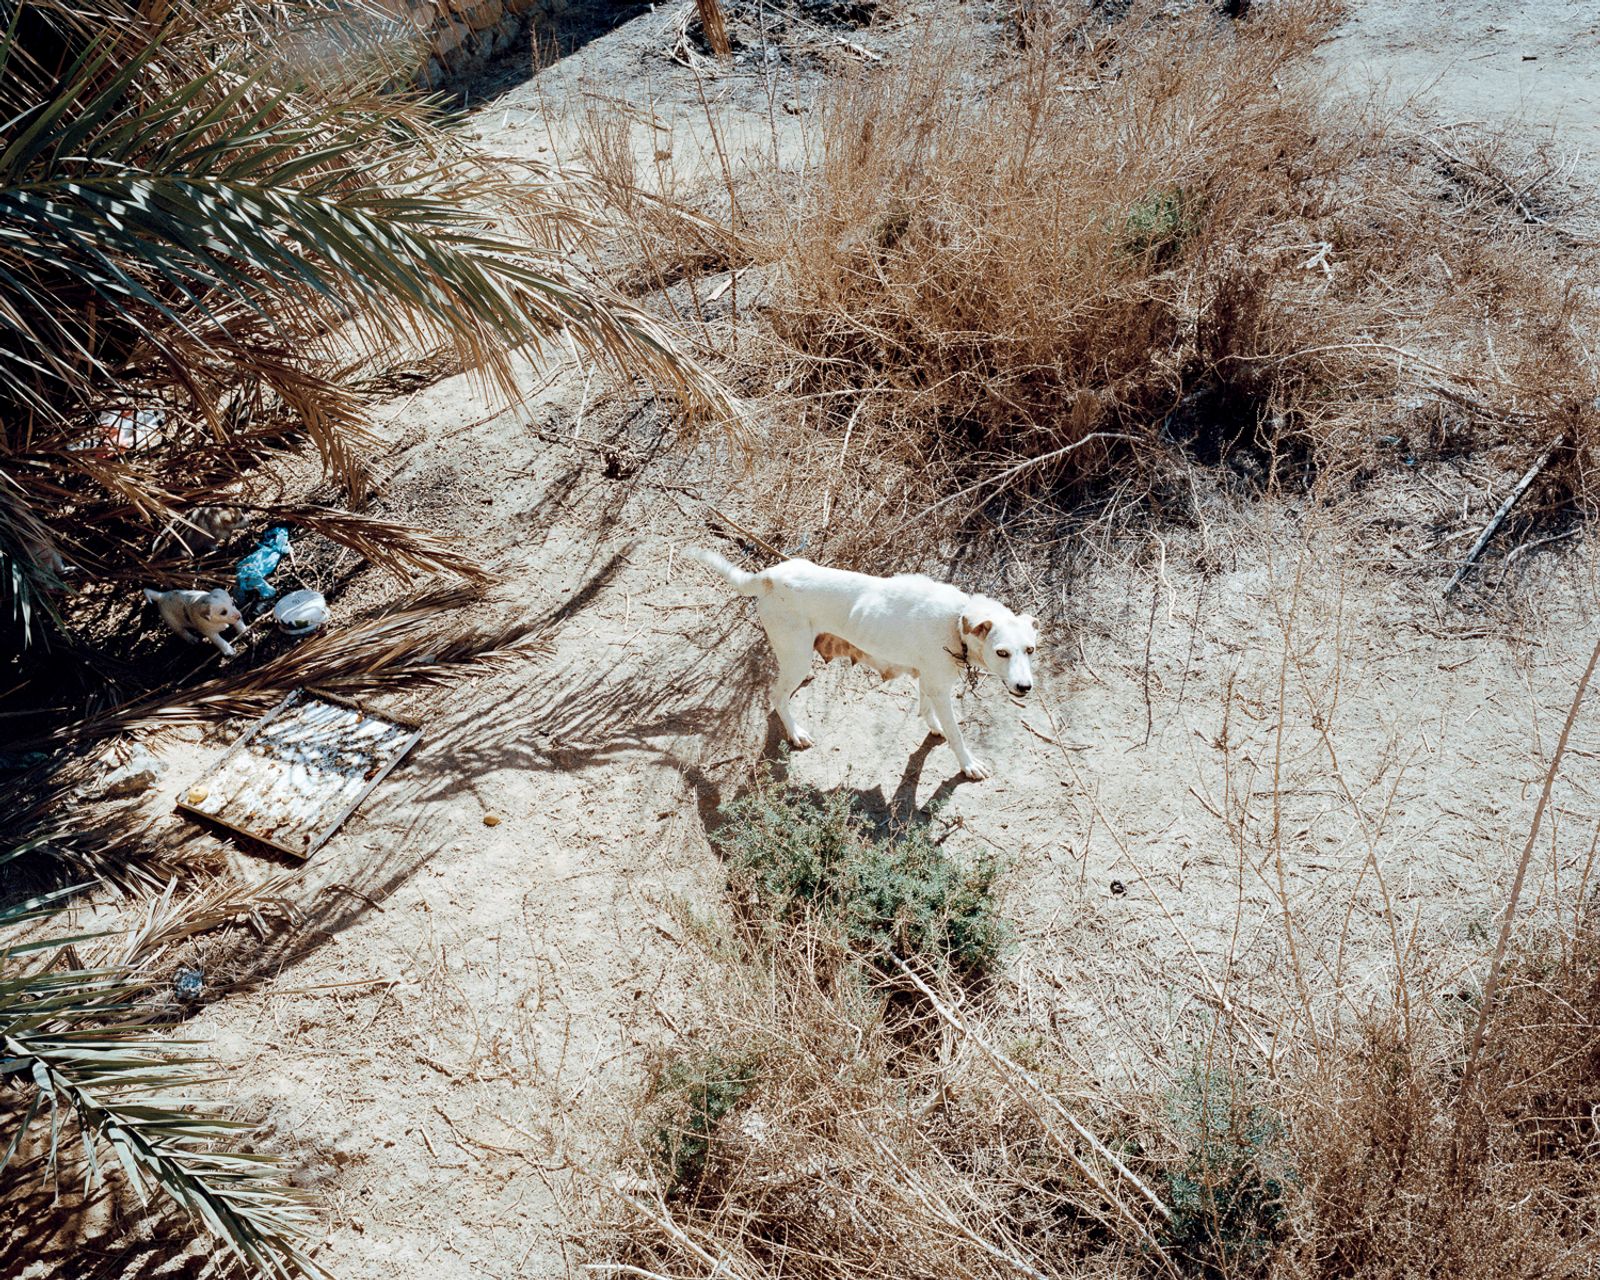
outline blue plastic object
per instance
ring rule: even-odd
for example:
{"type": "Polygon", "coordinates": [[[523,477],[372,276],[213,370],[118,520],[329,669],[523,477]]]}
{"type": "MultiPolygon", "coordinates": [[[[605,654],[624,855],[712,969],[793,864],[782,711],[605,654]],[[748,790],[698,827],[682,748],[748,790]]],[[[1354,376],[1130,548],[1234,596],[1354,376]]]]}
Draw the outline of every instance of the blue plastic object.
{"type": "Polygon", "coordinates": [[[241,595],[270,599],[277,594],[267,579],[275,570],[283,555],[290,550],[288,531],[282,527],[272,527],[255,549],[240,560],[236,568],[238,588],[241,595]]]}
{"type": "Polygon", "coordinates": [[[204,975],[200,969],[187,967],[178,967],[174,981],[174,991],[177,998],[182,1001],[193,1001],[200,997],[204,989],[204,975]]]}

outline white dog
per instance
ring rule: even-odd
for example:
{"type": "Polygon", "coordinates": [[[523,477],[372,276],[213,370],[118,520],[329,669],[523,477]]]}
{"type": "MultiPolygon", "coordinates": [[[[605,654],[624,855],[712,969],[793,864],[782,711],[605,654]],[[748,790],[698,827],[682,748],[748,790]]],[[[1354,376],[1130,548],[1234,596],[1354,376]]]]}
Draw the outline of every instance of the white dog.
{"type": "Polygon", "coordinates": [[[205,592],[181,589],[162,592],[146,587],[144,593],[148,601],[156,604],[163,622],[175,634],[189,643],[196,644],[208,641],[227,657],[235,656],[236,651],[222,634],[230,627],[241,635],[245,629],[240,612],[228,592],[220,588],[205,592]]]}
{"type": "Polygon", "coordinates": [[[819,566],[805,559],[791,559],[758,573],[744,572],[714,552],[699,550],[689,553],[729,582],[741,595],[753,597],[779,666],[772,701],[790,743],[799,750],[812,746],[813,738],[792,712],[791,697],[808,676],[814,650],[828,660],[842,656],[876,670],[885,681],[907,673],[919,679],[921,712],[933,732],[949,741],[967,778],[981,780],[991,776],[988,767],[971,755],[962,736],[951,699],[954,686],[972,665],[998,676],[1013,695],[1026,696],[1033,684],[1031,660],[1037,646],[1037,627],[1032,616],[1019,616],[997,602],[914,573],[882,578],[819,566]]]}

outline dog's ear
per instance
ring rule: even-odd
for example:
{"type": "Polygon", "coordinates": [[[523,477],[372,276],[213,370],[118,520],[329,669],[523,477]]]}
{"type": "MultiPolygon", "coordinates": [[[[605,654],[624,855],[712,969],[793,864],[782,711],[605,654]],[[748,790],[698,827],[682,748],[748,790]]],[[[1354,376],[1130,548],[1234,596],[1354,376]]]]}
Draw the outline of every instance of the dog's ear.
{"type": "Polygon", "coordinates": [[[992,628],[994,621],[990,618],[981,616],[977,609],[969,607],[961,616],[960,622],[962,634],[976,637],[981,639],[987,635],[992,628]]]}
{"type": "Polygon", "coordinates": [[[1038,629],[1036,618],[1030,614],[1023,614],[1018,620],[1037,638],[1038,629]]]}

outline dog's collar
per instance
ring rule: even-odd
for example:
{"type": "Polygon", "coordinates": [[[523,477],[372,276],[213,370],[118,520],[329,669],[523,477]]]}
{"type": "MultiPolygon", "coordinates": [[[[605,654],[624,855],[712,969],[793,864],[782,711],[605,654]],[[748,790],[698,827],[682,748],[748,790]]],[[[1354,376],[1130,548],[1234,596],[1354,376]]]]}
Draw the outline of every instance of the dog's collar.
{"type": "Polygon", "coordinates": [[[960,650],[947,648],[946,652],[952,657],[959,671],[964,674],[969,688],[975,688],[980,669],[971,662],[968,640],[961,632],[959,619],[956,624],[956,640],[960,650]]]}
{"type": "Polygon", "coordinates": [[[946,647],[945,651],[952,657],[958,668],[971,669],[971,663],[968,642],[962,631],[961,622],[959,616],[953,626],[955,644],[959,647],[953,648],[946,647]]]}

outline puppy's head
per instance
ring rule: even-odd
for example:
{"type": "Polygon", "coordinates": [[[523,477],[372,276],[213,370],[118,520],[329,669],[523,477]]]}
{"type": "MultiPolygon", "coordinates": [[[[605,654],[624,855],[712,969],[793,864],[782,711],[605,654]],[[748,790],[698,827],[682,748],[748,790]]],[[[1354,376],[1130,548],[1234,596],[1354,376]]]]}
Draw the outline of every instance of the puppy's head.
{"type": "Polygon", "coordinates": [[[1038,643],[1036,620],[1030,615],[1017,615],[1003,605],[982,596],[974,596],[961,616],[960,627],[969,657],[1004,682],[1008,691],[1017,696],[1025,696],[1033,686],[1032,658],[1038,643]]]}
{"type": "Polygon", "coordinates": [[[207,592],[196,604],[196,608],[201,617],[213,625],[220,627],[240,622],[243,616],[226,590],[218,588],[207,592]]]}

